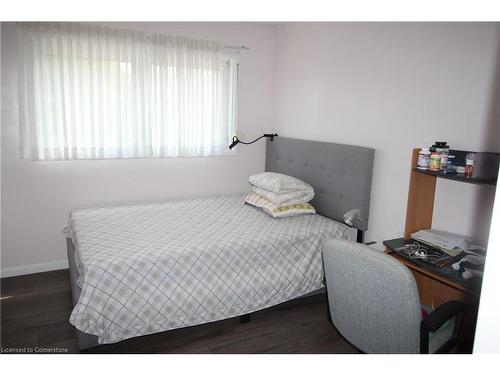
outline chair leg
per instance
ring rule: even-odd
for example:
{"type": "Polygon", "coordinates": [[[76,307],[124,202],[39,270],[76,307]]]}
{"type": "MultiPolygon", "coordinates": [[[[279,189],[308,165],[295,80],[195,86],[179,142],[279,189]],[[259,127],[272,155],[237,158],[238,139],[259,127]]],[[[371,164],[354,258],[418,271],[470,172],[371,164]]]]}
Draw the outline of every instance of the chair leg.
{"type": "Polygon", "coordinates": [[[245,324],[250,322],[251,316],[251,314],[247,314],[240,316],[240,320],[241,324],[245,324]]]}

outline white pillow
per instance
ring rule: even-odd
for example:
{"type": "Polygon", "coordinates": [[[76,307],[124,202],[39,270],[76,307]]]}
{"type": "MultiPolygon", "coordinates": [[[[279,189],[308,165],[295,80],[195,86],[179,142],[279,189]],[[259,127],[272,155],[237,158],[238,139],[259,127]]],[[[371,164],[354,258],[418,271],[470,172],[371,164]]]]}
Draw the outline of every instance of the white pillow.
{"type": "Polygon", "coordinates": [[[278,206],[299,204],[306,203],[314,198],[314,191],[298,191],[283,193],[277,193],[270,191],[257,187],[253,187],[253,192],[263,197],[278,206]]]}
{"type": "Polygon", "coordinates": [[[270,201],[259,195],[253,192],[251,192],[245,197],[244,201],[249,204],[261,209],[266,213],[271,216],[276,218],[279,217],[285,217],[301,215],[306,214],[315,214],[316,212],[313,206],[307,203],[297,204],[294,205],[278,206],[274,204],[270,201]]]}
{"type": "Polygon", "coordinates": [[[278,173],[270,172],[266,172],[262,173],[256,174],[249,177],[249,182],[252,186],[269,191],[275,193],[287,193],[299,191],[310,192],[314,197],[314,190],[311,185],[310,185],[305,182],[293,177],[278,173]]]}

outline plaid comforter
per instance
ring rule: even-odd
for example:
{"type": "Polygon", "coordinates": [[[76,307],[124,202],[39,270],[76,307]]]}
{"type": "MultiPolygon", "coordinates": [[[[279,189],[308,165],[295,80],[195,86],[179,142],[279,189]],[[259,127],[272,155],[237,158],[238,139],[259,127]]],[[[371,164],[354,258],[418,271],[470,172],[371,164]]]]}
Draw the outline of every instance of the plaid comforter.
{"type": "Polygon", "coordinates": [[[348,238],[347,227],[334,221],[318,215],[307,215],[285,218],[273,218],[251,206],[242,204],[243,195],[168,201],[131,203],[113,206],[74,210],[70,216],[70,226],[76,249],[75,258],[80,277],[81,295],[70,317],[70,322],[80,331],[98,336],[99,344],[112,343],[128,338],[219,320],[252,312],[298,297],[321,287],[323,275],[321,249],[323,242],[328,238],[348,238]]]}

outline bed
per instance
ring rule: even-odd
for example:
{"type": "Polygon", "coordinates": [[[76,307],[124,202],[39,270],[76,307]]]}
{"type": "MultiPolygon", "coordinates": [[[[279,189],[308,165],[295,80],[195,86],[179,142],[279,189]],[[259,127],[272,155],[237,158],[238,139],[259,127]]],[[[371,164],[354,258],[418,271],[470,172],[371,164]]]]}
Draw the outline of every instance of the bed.
{"type": "Polygon", "coordinates": [[[311,184],[317,192],[312,203],[320,215],[306,215],[275,219],[243,202],[243,194],[148,202],[137,202],[73,210],[70,216],[70,235],[68,241],[68,254],[74,307],[70,320],[77,330],[80,349],[117,342],[129,338],[240,316],[309,294],[322,288],[323,273],[321,247],[327,238],[348,238],[348,228],[339,222],[344,212],[358,207],[367,223],[374,150],[361,147],[277,137],[273,142],[268,141],[266,153],[266,171],[279,172],[299,178],[311,184]]]}

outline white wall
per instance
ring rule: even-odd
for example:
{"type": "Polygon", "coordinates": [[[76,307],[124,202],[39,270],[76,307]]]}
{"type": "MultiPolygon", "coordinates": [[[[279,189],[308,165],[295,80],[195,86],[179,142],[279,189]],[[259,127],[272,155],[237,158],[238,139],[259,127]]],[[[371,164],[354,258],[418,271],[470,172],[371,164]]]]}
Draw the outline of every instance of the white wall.
{"type": "MultiPolygon", "coordinates": [[[[430,145],[436,140],[447,140],[453,148],[500,152],[500,139],[498,103],[500,99],[499,54],[500,32],[498,24],[450,23],[292,23],[277,26],[275,46],[275,76],[273,110],[273,129],[283,136],[361,145],[375,148],[375,157],[368,239],[378,241],[401,236],[404,230],[411,155],[411,148],[430,145]]],[[[434,218],[434,227],[470,236],[477,242],[486,244],[495,188],[438,180],[434,218]]]]}
{"type": "MultiPolygon", "coordinates": [[[[265,143],[261,142],[249,147],[240,147],[237,156],[220,157],[66,161],[36,162],[18,159],[18,114],[15,25],[3,23],[1,35],[2,69],[2,127],[2,277],[7,276],[66,267],[65,240],[62,231],[67,222],[68,215],[71,208],[118,201],[160,199],[173,197],[242,192],[247,190],[247,179],[249,175],[264,170],[265,143]]],[[[240,58],[239,131],[248,138],[270,131],[273,75],[274,29],[264,25],[233,23],[105,23],[111,27],[135,28],[147,31],[218,40],[228,44],[248,45],[251,50],[242,52],[240,58]]]]}

